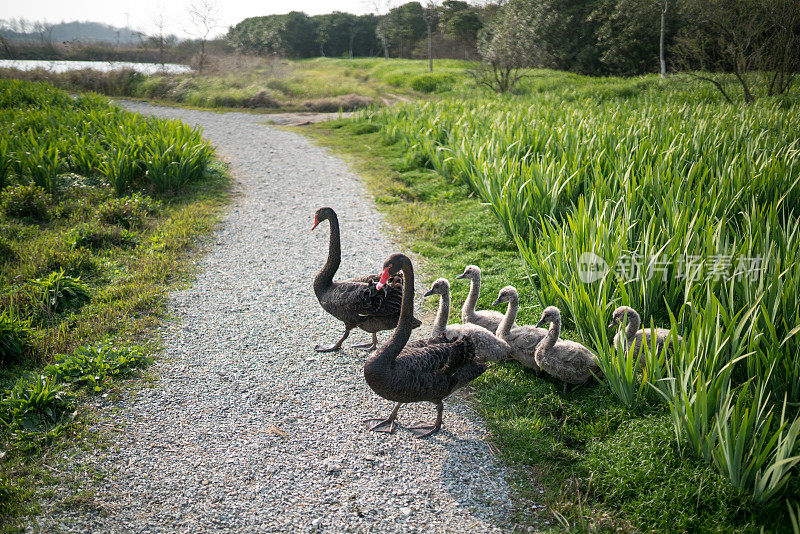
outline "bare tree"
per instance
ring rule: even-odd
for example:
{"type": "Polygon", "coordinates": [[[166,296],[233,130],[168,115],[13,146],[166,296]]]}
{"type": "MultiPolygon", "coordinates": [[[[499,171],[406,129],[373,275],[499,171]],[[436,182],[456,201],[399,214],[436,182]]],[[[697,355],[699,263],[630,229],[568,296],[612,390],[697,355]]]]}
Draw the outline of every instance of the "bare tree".
{"type": "Polygon", "coordinates": [[[388,24],[388,18],[387,16],[392,6],[392,0],[366,0],[366,3],[379,19],[376,29],[376,33],[381,42],[384,53],[385,59],[389,60],[388,43],[388,35],[389,31],[388,24]]]}
{"type": "Polygon", "coordinates": [[[206,60],[206,52],[205,47],[208,37],[216,27],[219,16],[215,0],[193,0],[188,9],[190,18],[195,30],[194,34],[198,39],[200,43],[200,52],[197,64],[198,71],[202,73],[206,60]]]}
{"type": "Polygon", "coordinates": [[[728,102],[733,102],[728,73],[732,73],[746,103],[751,103],[761,94],[768,96],[785,93],[791,86],[795,76],[800,70],[800,4],[795,0],[688,0],[686,6],[693,20],[691,27],[685,28],[676,39],[676,54],[682,67],[691,75],[714,84],[728,102]]]}
{"type": "Polygon", "coordinates": [[[164,14],[164,5],[160,1],[156,9],[151,15],[151,21],[159,33],[152,39],[158,48],[158,62],[161,66],[162,71],[165,70],[165,48],[166,44],[165,33],[165,26],[166,26],[164,14]]]}
{"type": "Polygon", "coordinates": [[[428,45],[428,51],[429,72],[433,72],[432,41],[432,33],[434,24],[437,22],[439,14],[438,7],[439,9],[438,0],[427,0],[427,1],[424,7],[424,17],[426,25],[428,45]]]}
{"type": "Polygon", "coordinates": [[[660,71],[661,78],[664,78],[666,74],[666,66],[664,54],[666,24],[666,16],[669,5],[669,0],[662,0],[661,5],[661,21],[660,36],[659,49],[660,71]]]}

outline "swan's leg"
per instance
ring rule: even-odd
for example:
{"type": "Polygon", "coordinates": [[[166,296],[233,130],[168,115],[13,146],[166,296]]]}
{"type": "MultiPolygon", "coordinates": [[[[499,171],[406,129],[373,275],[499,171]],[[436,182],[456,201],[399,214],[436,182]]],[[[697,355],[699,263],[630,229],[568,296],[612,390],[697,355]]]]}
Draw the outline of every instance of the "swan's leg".
{"type": "Polygon", "coordinates": [[[400,408],[403,404],[398,402],[395,406],[388,419],[383,420],[379,419],[369,419],[364,422],[380,421],[379,423],[369,428],[370,431],[393,433],[395,429],[396,425],[396,419],[400,408]]]}
{"type": "Polygon", "coordinates": [[[565,382],[563,382],[563,394],[566,395],[568,390],[568,384],[565,382]]]}
{"type": "Polygon", "coordinates": [[[349,335],[351,328],[346,326],[345,332],[341,338],[333,345],[329,347],[324,347],[320,345],[315,345],[315,351],[320,352],[334,352],[340,350],[343,342],[349,335]]]}
{"type": "Polygon", "coordinates": [[[436,422],[432,425],[427,425],[419,423],[413,427],[409,427],[409,429],[416,438],[420,438],[427,437],[434,434],[440,430],[443,418],[443,402],[436,403],[437,413],[436,422]]]}
{"type": "Polygon", "coordinates": [[[378,343],[377,338],[377,334],[372,332],[372,343],[366,343],[354,345],[352,348],[359,349],[364,349],[369,351],[373,350],[377,347],[378,343]]]}

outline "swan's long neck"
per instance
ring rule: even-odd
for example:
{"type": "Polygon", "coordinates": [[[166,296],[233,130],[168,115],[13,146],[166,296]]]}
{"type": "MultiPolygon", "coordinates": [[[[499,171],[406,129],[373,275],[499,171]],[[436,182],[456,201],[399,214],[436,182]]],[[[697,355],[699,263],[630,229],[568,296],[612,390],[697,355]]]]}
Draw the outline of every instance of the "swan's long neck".
{"type": "Polygon", "coordinates": [[[641,319],[638,313],[634,309],[629,309],[626,314],[628,322],[626,329],[626,338],[630,340],[630,339],[634,338],[641,325],[641,319]]]}
{"type": "Polygon", "coordinates": [[[551,349],[555,344],[559,337],[561,328],[561,322],[560,317],[552,321],[547,334],[539,344],[536,349],[537,354],[543,353],[551,349]]]}
{"type": "Polygon", "coordinates": [[[504,316],[497,328],[496,336],[501,339],[505,339],[510,334],[511,328],[515,321],[518,311],[518,299],[513,298],[508,302],[508,307],[504,316]]]}
{"type": "Polygon", "coordinates": [[[378,350],[379,354],[377,359],[382,360],[386,363],[393,362],[407,343],[413,329],[414,274],[413,268],[409,260],[405,260],[401,268],[404,274],[403,291],[400,314],[397,326],[393,334],[382,347],[378,350]]]}
{"type": "Polygon", "coordinates": [[[445,332],[449,317],[451,302],[450,291],[441,294],[437,313],[432,330],[431,337],[435,337],[445,332]]]}
{"type": "Polygon", "coordinates": [[[478,298],[479,298],[481,282],[479,278],[471,278],[470,285],[470,290],[462,308],[462,317],[470,317],[475,314],[476,306],[478,298]]]}
{"type": "Polygon", "coordinates": [[[327,260],[321,270],[316,277],[314,283],[315,292],[330,286],[333,282],[333,278],[339,268],[341,260],[341,252],[340,235],[338,219],[336,215],[332,214],[329,218],[330,225],[329,251],[327,260]]]}

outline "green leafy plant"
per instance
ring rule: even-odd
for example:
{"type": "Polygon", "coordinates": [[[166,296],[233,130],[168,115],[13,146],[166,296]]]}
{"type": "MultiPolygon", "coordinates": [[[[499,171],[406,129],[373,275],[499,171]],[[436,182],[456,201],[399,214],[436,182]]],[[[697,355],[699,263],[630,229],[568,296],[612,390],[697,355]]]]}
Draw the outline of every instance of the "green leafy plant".
{"type": "Polygon", "coordinates": [[[71,243],[73,247],[86,248],[96,250],[114,246],[117,247],[126,247],[134,245],[136,241],[133,233],[123,228],[116,226],[83,225],[76,228],[72,234],[72,238],[71,243]]]}
{"type": "Polygon", "coordinates": [[[48,205],[51,201],[51,197],[44,189],[34,184],[25,185],[11,186],[5,188],[0,195],[0,208],[7,216],[22,219],[30,219],[38,221],[46,221],[49,217],[48,205]]]}
{"type": "Polygon", "coordinates": [[[152,215],[160,209],[160,202],[153,200],[147,196],[136,193],[132,195],[108,200],[99,207],[97,215],[100,222],[105,224],[116,225],[131,229],[141,227],[148,216],[152,215]]]}
{"type": "Polygon", "coordinates": [[[32,335],[32,331],[29,324],[12,315],[11,310],[4,310],[0,315],[0,363],[6,364],[20,360],[29,344],[32,335]]]}
{"type": "Polygon", "coordinates": [[[80,347],[71,355],[58,355],[55,362],[44,369],[44,373],[55,378],[58,382],[67,384],[76,389],[83,389],[92,392],[99,392],[103,390],[108,379],[128,377],[136,369],[141,368],[152,363],[152,357],[148,356],[143,350],[137,347],[116,348],[106,345],[101,345],[97,347],[80,347]]]}
{"type": "Polygon", "coordinates": [[[84,303],[91,301],[91,292],[88,286],[76,278],[65,275],[65,271],[61,270],[50,274],[47,278],[31,280],[30,282],[36,287],[37,299],[48,314],[59,313],[72,309],[80,308],[84,303]]]}
{"type": "Polygon", "coordinates": [[[34,447],[39,443],[59,435],[74,419],[73,395],[53,377],[42,374],[28,374],[18,380],[0,402],[0,422],[13,442],[23,449],[34,447]]]}

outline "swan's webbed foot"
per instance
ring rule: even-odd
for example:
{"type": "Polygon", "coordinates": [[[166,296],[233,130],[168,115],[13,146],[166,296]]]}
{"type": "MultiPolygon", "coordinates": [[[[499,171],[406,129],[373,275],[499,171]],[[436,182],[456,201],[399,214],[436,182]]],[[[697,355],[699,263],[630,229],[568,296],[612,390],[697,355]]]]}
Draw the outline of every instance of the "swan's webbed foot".
{"type": "Polygon", "coordinates": [[[368,419],[364,421],[367,422],[380,421],[375,425],[370,427],[369,430],[378,432],[393,433],[396,428],[396,421],[399,410],[403,403],[397,403],[390,415],[387,419],[368,419]]]}
{"type": "Polygon", "coordinates": [[[313,349],[317,352],[335,352],[340,350],[345,339],[349,336],[350,331],[347,327],[342,337],[333,345],[326,347],[320,345],[316,345],[313,349]]]}
{"type": "Polygon", "coordinates": [[[376,333],[372,333],[372,342],[354,345],[352,348],[359,349],[368,350],[366,351],[371,351],[376,349],[378,344],[377,337],[376,333]]]}
{"type": "Polygon", "coordinates": [[[441,428],[441,424],[426,425],[421,423],[414,426],[409,428],[409,429],[416,439],[422,438],[430,436],[438,432],[441,428]]]}
{"type": "Polygon", "coordinates": [[[430,426],[430,424],[418,423],[414,426],[408,428],[417,439],[430,436],[438,432],[441,428],[443,416],[443,404],[440,402],[436,404],[437,410],[437,415],[436,422],[430,426]]]}

